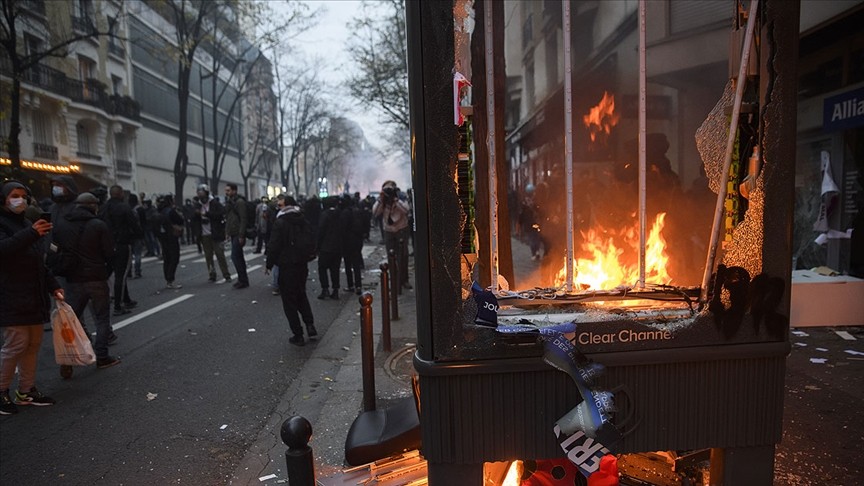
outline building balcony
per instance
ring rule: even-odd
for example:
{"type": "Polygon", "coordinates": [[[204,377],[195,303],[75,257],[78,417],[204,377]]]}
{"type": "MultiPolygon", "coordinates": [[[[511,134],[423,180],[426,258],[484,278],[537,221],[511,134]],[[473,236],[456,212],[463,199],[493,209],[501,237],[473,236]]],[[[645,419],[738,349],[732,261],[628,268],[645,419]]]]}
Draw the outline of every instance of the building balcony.
{"type": "Polygon", "coordinates": [[[23,9],[30,12],[34,13],[42,17],[46,17],[46,8],[44,0],[23,0],[20,4],[23,9]]]}
{"type": "Polygon", "coordinates": [[[111,95],[110,100],[111,107],[110,112],[112,115],[121,116],[136,121],[140,121],[140,104],[135,100],[129,96],[111,95]]]}
{"type": "Polygon", "coordinates": [[[133,165],[131,161],[126,160],[122,159],[115,159],[116,168],[118,173],[131,174],[133,165]]]}
{"type": "Polygon", "coordinates": [[[80,151],[76,151],[76,155],[81,158],[99,161],[103,160],[102,159],[101,155],[84,152],[80,151]]]}
{"type": "Polygon", "coordinates": [[[90,79],[83,81],[68,79],[69,88],[68,95],[73,101],[82,102],[103,110],[106,112],[111,112],[111,103],[105,89],[105,84],[95,79],[90,79]]]}
{"type": "Polygon", "coordinates": [[[108,52],[111,54],[121,58],[125,58],[125,50],[122,45],[112,39],[108,44],[108,52]]]}
{"type": "Polygon", "coordinates": [[[58,150],[57,146],[34,142],[33,145],[34,152],[34,156],[38,158],[42,158],[46,159],[57,160],[58,156],[58,150]]]}
{"type": "Polygon", "coordinates": [[[75,33],[85,35],[91,35],[97,33],[97,30],[93,21],[90,17],[85,17],[73,16],[71,17],[73,29],[75,33]]]}

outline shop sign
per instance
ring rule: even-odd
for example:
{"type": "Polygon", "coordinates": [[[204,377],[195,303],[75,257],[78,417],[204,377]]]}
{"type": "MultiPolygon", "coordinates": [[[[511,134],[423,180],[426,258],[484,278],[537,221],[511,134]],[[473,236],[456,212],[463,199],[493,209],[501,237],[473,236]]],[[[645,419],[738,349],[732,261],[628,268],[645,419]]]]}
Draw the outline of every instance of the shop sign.
{"type": "Polygon", "coordinates": [[[864,87],[824,99],[823,112],[823,129],[827,132],[843,130],[854,128],[860,126],[864,126],[864,87]]]}

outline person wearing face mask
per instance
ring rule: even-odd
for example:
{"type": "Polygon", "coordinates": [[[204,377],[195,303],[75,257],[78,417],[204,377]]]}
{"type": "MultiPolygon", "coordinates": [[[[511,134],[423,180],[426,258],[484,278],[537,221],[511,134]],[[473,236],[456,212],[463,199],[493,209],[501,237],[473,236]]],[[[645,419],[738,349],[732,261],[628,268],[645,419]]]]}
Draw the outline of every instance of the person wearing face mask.
{"type": "Polygon", "coordinates": [[[0,349],[0,415],[16,414],[19,405],[47,406],[56,403],[53,399],[42,394],[35,386],[38,355],[44,332],[43,323],[50,319],[51,295],[58,301],[64,301],[64,291],[44,264],[44,247],[39,240],[51,231],[52,223],[41,219],[31,222],[25,218],[24,213],[27,207],[28,189],[18,181],[5,181],[0,187],[3,205],[0,209],[0,328],[3,334],[3,343],[0,349]],[[13,399],[9,392],[17,367],[18,373],[18,386],[13,399]]]}

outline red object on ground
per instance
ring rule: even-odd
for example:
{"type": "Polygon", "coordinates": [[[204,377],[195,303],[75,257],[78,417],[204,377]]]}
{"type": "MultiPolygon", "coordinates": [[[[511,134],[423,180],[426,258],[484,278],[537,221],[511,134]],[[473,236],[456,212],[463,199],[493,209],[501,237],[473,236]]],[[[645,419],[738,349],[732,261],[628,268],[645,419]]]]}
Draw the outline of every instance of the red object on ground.
{"type": "Polygon", "coordinates": [[[587,480],[589,486],[619,486],[617,459],[616,455],[608,454],[603,456],[600,462],[599,470],[589,476],[587,480]]]}

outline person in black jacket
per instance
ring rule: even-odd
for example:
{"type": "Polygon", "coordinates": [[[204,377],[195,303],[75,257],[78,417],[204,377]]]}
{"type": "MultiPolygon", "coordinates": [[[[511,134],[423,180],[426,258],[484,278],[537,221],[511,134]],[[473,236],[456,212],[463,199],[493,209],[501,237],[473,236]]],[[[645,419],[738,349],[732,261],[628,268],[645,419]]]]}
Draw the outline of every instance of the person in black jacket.
{"type": "Polygon", "coordinates": [[[340,211],[338,207],[338,199],[334,197],[327,197],[322,201],[324,208],[319,223],[317,236],[318,244],[318,273],[322,288],[321,292],[316,298],[325,300],[328,296],[335,300],[339,300],[340,277],[339,277],[342,255],[342,232],[340,218],[340,211]],[[329,291],[331,280],[333,289],[331,294],[329,291]]]}
{"type": "Polygon", "coordinates": [[[0,212],[0,326],[3,336],[3,343],[0,352],[0,416],[17,413],[17,404],[42,406],[55,404],[54,400],[42,394],[34,387],[38,361],[38,354],[44,333],[43,323],[49,320],[50,294],[58,301],[64,300],[64,291],[45,266],[43,247],[39,240],[51,231],[53,224],[40,219],[32,223],[24,217],[29,190],[18,181],[7,181],[0,186],[2,197],[0,212]],[[14,402],[8,394],[17,368],[19,376],[14,402]]]}
{"type": "Polygon", "coordinates": [[[143,237],[143,231],[135,214],[129,205],[124,200],[124,192],[122,187],[114,184],[109,191],[110,198],[106,202],[98,215],[107,223],[113,237],[115,247],[112,264],[114,279],[114,315],[117,316],[129,313],[131,309],[138,304],[130,298],[127,285],[127,277],[131,264],[131,253],[132,243],[137,239],[143,237]]]}
{"type": "Polygon", "coordinates": [[[159,210],[161,223],[159,229],[158,237],[162,248],[163,260],[163,271],[166,282],[166,289],[179,289],[183,287],[175,282],[175,276],[180,256],[180,246],[179,239],[183,232],[184,228],[184,219],[175,206],[173,195],[167,194],[157,198],[157,209],[159,210]]]}
{"type": "Polygon", "coordinates": [[[365,235],[368,231],[368,220],[363,213],[362,209],[356,206],[355,200],[347,195],[341,199],[342,210],[340,216],[340,225],[342,229],[342,248],[347,285],[347,291],[360,295],[362,291],[362,272],[364,265],[362,251],[365,235]]]}
{"type": "Polygon", "coordinates": [[[90,302],[96,327],[96,335],[94,346],[98,368],[103,369],[119,364],[120,360],[108,354],[108,343],[117,339],[111,328],[110,317],[110,293],[107,281],[112,265],[115,247],[112,234],[106,223],[96,216],[98,209],[98,198],[91,193],[85,192],[80,194],[76,200],[76,207],[62,221],[58,222],[54,230],[54,237],[60,248],[70,248],[78,258],[77,265],[66,274],[68,301],[82,325],[84,325],[84,310],[90,302]]]}
{"type": "Polygon", "coordinates": [[[225,209],[217,198],[211,196],[209,188],[206,184],[200,184],[197,189],[198,204],[193,215],[193,223],[200,227],[199,241],[203,248],[205,260],[207,266],[210,282],[216,282],[217,278],[216,270],[213,259],[215,255],[220,270],[224,279],[223,283],[231,282],[231,278],[224,252],[225,232],[225,225],[224,221],[225,209]]]}
{"type": "Polygon", "coordinates": [[[310,225],[292,196],[280,195],[276,198],[278,211],[271,233],[271,237],[266,247],[266,267],[265,274],[269,274],[273,266],[278,266],[278,283],[284,311],[293,335],[288,342],[301,347],[305,344],[301,322],[301,316],[310,339],[314,339],[318,334],[314,324],[314,316],[306,292],[306,282],[308,275],[308,262],[304,256],[291,249],[292,233],[310,225]]]}

